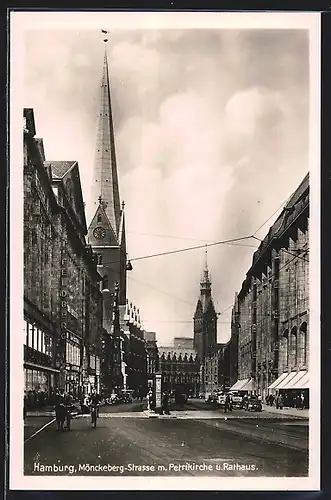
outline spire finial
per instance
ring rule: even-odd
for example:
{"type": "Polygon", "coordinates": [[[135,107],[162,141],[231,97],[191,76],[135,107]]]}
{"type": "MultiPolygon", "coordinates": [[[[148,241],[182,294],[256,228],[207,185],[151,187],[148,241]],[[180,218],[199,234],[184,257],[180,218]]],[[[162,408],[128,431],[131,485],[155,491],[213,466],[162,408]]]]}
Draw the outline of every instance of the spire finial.
{"type": "MultiPolygon", "coordinates": [[[[101,29],[101,32],[106,35],[108,34],[108,31],[103,29],[101,29]]],[[[108,38],[105,37],[103,41],[106,43],[108,42],[108,38]]]]}
{"type": "Polygon", "coordinates": [[[208,268],[207,257],[207,243],[205,246],[205,270],[209,269],[208,268]]]}
{"type": "Polygon", "coordinates": [[[101,194],[98,199],[100,205],[101,203],[102,205],[102,199],[101,194]]]}
{"type": "Polygon", "coordinates": [[[125,204],[124,200],[121,205],[122,206],[122,210],[124,210],[125,204]]]}

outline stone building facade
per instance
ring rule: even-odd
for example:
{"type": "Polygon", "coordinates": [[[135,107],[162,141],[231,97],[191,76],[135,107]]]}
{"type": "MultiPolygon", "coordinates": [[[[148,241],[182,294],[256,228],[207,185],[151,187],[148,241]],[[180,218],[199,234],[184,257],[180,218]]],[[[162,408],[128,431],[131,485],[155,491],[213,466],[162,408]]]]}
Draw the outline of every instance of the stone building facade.
{"type": "Polygon", "coordinates": [[[238,335],[238,380],[249,380],[247,387],[265,397],[270,389],[274,389],[288,391],[288,395],[297,390],[307,391],[309,387],[308,361],[309,353],[309,192],[309,179],[308,174],[290,199],[254,255],[253,262],[239,293],[234,313],[236,321],[232,323],[233,336],[238,335]]]}
{"type": "Polygon", "coordinates": [[[159,370],[159,355],[156,337],[156,332],[145,332],[145,337],[147,357],[147,371],[148,377],[154,376],[159,370]]]}
{"type": "Polygon", "coordinates": [[[148,386],[147,361],[147,349],[145,337],[145,331],[142,326],[139,309],[131,303],[128,300],[121,321],[121,336],[123,340],[122,357],[122,369],[125,382],[124,384],[125,388],[133,390],[137,396],[146,395],[148,386]]]}
{"type": "MultiPolygon", "coordinates": [[[[200,390],[200,360],[194,348],[178,347],[174,346],[158,347],[159,355],[159,369],[162,375],[162,386],[164,390],[174,391],[178,386],[182,387],[185,392],[192,395],[197,396],[200,390]]],[[[185,338],[182,343],[187,345],[187,339],[185,338]]],[[[178,346],[178,337],[176,343],[178,346]]]]}
{"type": "Polygon", "coordinates": [[[225,391],[229,389],[231,385],[230,382],[230,371],[231,341],[224,344],[218,344],[216,351],[204,360],[204,373],[205,379],[204,390],[207,394],[217,390],[221,390],[225,391]]]}
{"type": "Polygon", "coordinates": [[[100,342],[102,323],[102,298],[99,288],[101,277],[97,271],[97,262],[90,246],[86,245],[85,238],[87,232],[78,165],[76,161],[54,162],[46,162],[44,153],[42,140],[35,138],[34,114],[32,109],[25,109],[24,150],[24,273],[25,387],[27,391],[38,391],[44,393],[49,400],[56,386],[71,392],[78,397],[80,389],[85,385],[87,389],[93,387],[99,388],[101,346],[100,342]]]}

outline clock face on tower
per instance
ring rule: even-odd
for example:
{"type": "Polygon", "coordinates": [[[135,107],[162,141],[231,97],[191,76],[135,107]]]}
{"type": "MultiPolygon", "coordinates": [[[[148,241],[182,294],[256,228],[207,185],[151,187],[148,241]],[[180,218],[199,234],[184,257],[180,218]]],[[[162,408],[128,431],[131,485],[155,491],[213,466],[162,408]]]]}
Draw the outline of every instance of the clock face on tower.
{"type": "Polygon", "coordinates": [[[96,239],[102,239],[104,238],[106,234],[106,230],[102,227],[98,227],[94,229],[93,234],[96,239]]]}

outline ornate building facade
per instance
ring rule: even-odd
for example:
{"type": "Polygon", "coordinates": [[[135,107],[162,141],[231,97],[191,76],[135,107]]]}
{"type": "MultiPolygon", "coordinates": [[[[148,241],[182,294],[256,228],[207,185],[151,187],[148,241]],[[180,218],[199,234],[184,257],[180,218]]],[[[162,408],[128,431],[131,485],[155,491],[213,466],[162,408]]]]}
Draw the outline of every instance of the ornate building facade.
{"type": "Polygon", "coordinates": [[[206,254],[205,266],[200,284],[200,296],[197,302],[194,318],[194,333],[193,346],[201,363],[200,378],[201,390],[205,390],[205,362],[208,358],[212,358],[208,363],[213,365],[212,359],[217,350],[217,316],[212,298],[211,287],[211,282],[207,262],[207,251],[206,254]]]}
{"type": "Polygon", "coordinates": [[[25,109],[24,148],[24,348],[25,388],[28,393],[42,393],[44,399],[50,400],[52,393],[56,387],[67,390],[77,396],[84,385],[98,388],[100,381],[100,372],[102,313],[102,298],[99,288],[101,277],[97,271],[97,263],[90,246],[86,245],[85,238],[87,232],[78,165],[76,161],[46,162],[44,153],[42,140],[35,138],[34,114],[32,109],[25,109]]]}
{"type": "Polygon", "coordinates": [[[254,255],[252,265],[240,290],[233,314],[232,332],[233,338],[238,337],[238,380],[245,381],[246,387],[264,396],[271,390],[283,390],[290,398],[297,391],[308,391],[309,385],[308,361],[309,355],[309,181],[308,174],[290,199],[254,255]]]}
{"type": "Polygon", "coordinates": [[[172,346],[162,347],[158,347],[159,355],[159,369],[162,374],[162,385],[163,389],[173,391],[180,386],[188,394],[196,396],[199,394],[200,386],[200,360],[193,346],[193,339],[191,339],[191,344],[188,348],[188,339],[183,337],[183,342],[179,342],[177,336],[176,340],[176,344],[172,346]],[[178,344],[184,344],[186,347],[178,347],[178,344]]]}
{"type": "Polygon", "coordinates": [[[141,323],[140,312],[133,304],[127,301],[123,317],[121,320],[121,336],[123,340],[122,370],[125,383],[124,384],[125,388],[133,390],[136,395],[142,396],[147,393],[148,385],[147,347],[145,337],[145,332],[141,323]]]}
{"type": "Polygon", "coordinates": [[[159,371],[159,354],[156,337],[156,332],[145,332],[146,349],[147,355],[147,372],[148,376],[152,379],[155,374],[159,371]]]}

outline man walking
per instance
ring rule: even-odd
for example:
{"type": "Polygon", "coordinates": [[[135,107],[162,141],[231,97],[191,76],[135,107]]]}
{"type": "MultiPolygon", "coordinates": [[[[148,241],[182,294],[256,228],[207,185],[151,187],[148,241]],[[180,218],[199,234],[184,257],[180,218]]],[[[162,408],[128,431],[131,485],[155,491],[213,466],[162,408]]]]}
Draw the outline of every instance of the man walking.
{"type": "Polygon", "coordinates": [[[169,408],[169,395],[167,391],[166,390],[163,394],[162,398],[161,409],[161,414],[163,414],[170,415],[169,408]]]}

